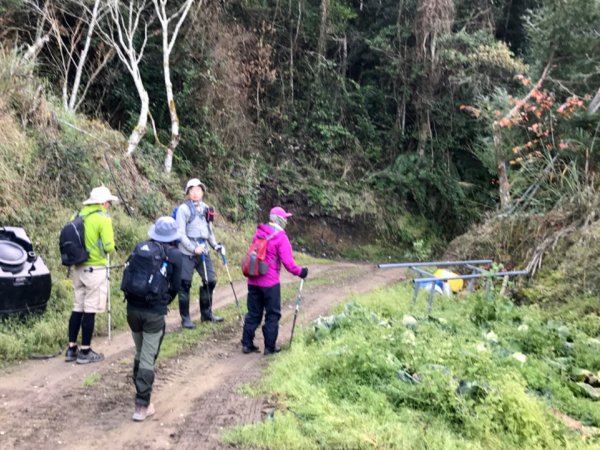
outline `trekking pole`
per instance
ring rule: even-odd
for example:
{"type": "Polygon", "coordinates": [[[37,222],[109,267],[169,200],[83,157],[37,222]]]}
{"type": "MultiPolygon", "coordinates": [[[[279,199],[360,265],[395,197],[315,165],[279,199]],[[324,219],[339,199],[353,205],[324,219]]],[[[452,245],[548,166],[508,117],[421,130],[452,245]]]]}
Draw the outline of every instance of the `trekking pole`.
{"type": "Polygon", "coordinates": [[[226,269],[231,287],[233,292],[237,308],[240,321],[243,325],[244,322],[241,307],[233,285],[232,279],[228,266],[226,256],[223,254],[221,254],[223,263],[226,269]]]}
{"type": "Polygon", "coordinates": [[[212,296],[209,285],[206,262],[206,254],[203,252],[201,256],[203,267],[206,282],[205,286],[208,294],[210,312],[211,316],[213,315],[212,308],[212,296]]]}
{"type": "Polygon", "coordinates": [[[117,269],[125,267],[125,264],[116,265],[112,265],[112,266],[107,264],[106,266],[102,268],[102,267],[97,268],[91,267],[87,268],[82,271],[91,273],[94,272],[98,270],[102,270],[103,269],[108,271],[110,269],[117,269]]]}
{"type": "Polygon", "coordinates": [[[111,303],[110,280],[110,254],[108,254],[107,257],[106,275],[107,283],[107,294],[108,298],[107,298],[108,320],[108,337],[109,343],[111,340],[111,303]]]}
{"type": "Polygon", "coordinates": [[[299,287],[295,305],[295,309],[294,314],[292,328],[291,332],[289,348],[291,348],[294,332],[298,313],[300,304],[301,302],[301,293],[304,282],[304,279],[301,279],[300,285],[299,287]]]}

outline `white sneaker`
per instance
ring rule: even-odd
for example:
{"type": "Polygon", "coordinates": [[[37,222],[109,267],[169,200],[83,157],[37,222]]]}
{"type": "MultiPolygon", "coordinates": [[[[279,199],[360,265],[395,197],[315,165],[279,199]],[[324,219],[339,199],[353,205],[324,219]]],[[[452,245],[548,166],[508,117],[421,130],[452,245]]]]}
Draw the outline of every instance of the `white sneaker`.
{"type": "Polygon", "coordinates": [[[135,409],[135,411],[132,417],[132,420],[137,421],[144,421],[146,418],[151,416],[155,414],[155,409],[153,405],[154,404],[149,404],[148,406],[136,404],[135,409]]]}

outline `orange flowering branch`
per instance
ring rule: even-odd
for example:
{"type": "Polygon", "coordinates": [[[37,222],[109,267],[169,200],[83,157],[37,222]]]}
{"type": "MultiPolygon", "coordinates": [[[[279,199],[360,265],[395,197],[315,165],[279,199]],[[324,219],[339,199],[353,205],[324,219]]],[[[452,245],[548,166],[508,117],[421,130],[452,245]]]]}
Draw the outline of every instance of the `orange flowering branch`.
{"type": "MultiPolygon", "coordinates": [[[[532,89],[528,92],[526,96],[516,102],[514,107],[498,120],[494,121],[493,126],[493,138],[499,189],[500,203],[501,210],[507,210],[510,206],[511,199],[510,194],[510,184],[508,178],[508,171],[505,157],[502,151],[502,145],[501,129],[505,126],[510,126],[513,120],[513,116],[533,97],[539,95],[542,84],[548,75],[552,61],[552,56],[551,56],[542,73],[539,80],[532,89]]],[[[523,85],[529,85],[528,81],[523,85]]]]}

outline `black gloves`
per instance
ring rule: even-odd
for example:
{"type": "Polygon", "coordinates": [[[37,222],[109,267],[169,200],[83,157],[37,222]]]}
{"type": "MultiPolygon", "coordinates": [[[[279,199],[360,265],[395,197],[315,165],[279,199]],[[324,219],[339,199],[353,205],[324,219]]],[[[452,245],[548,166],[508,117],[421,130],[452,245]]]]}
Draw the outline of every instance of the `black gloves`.
{"type": "Polygon", "coordinates": [[[301,277],[299,278],[305,279],[307,277],[308,273],[308,269],[307,267],[303,267],[299,276],[301,277]]]}

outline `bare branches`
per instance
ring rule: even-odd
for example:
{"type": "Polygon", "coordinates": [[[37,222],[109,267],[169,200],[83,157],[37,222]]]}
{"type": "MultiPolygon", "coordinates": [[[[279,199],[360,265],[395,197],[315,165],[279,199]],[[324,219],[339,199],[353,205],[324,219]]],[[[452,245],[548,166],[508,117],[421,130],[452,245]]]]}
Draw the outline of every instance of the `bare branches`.
{"type": "Polygon", "coordinates": [[[95,0],[88,24],[88,32],[85,40],[84,47],[81,52],[77,66],[75,77],[72,88],[68,106],[69,111],[73,112],[81,102],[77,103],[77,97],[81,81],[81,78],[84,64],[85,64],[96,25],[98,21],[98,17],[101,13],[100,4],[100,0],[95,0]]]}
{"type": "Polygon", "coordinates": [[[88,61],[88,54],[95,32],[96,26],[104,13],[104,9],[101,0],[95,0],[91,9],[83,2],[72,0],[48,0],[42,3],[35,0],[26,0],[27,3],[38,16],[38,37],[47,23],[50,29],[44,32],[47,40],[52,36],[58,48],[58,55],[52,55],[53,61],[60,74],[62,89],[63,108],[67,111],[74,112],[81,105],[88,87],[98,75],[108,60],[106,55],[98,60],[88,61]],[[79,92],[85,69],[91,70],[91,75],[87,78],[86,87],[82,96],[79,92]]]}
{"type": "Polygon", "coordinates": [[[163,66],[165,86],[167,101],[171,122],[171,138],[167,150],[164,166],[167,173],[171,171],[173,155],[180,139],[179,130],[179,119],[177,113],[170,73],[170,55],[181,27],[186,18],[194,0],[186,0],[174,13],[169,16],[167,9],[167,0],[152,0],[155,8],[156,13],[162,29],[162,40],[163,66]],[[169,35],[169,25],[173,20],[177,20],[175,27],[171,35],[169,35]]]}
{"type": "MultiPolygon", "coordinates": [[[[176,41],[181,27],[186,18],[191,7],[195,0],[186,0],[184,4],[182,4],[180,8],[169,17],[166,10],[167,0],[153,0],[154,6],[163,31],[163,40],[166,39],[167,43],[167,47],[162,49],[167,51],[167,54],[170,54],[176,41]],[[178,18],[178,20],[170,38],[168,29],[171,22],[178,18]]],[[[202,0],[198,3],[202,4],[202,0]]]]}
{"type": "Polygon", "coordinates": [[[506,163],[506,159],[503,154],[502,147],[501,124],[506,121],[510,120],[519,110],[521,106],[528,101],[541,86],[548,75],[553,61],[551,55],[538,81],[526,95],[520,101],[515,102],[515,106],[504,115],[493,123],[493,137],[500,198],[500,204],[501,210],[505,210],[509,208],[511,203],[510,190],[510,184],[508,180],[508,173],[506,163]]]}
{"type": "Polygon", "coordinates": [[[108,11],[109,20],[104,22],[106,29],[101,27],[100,33],[103,38],[115,51],[131,75],[137,90],[141,105],[137,124],[131,133],[128,142],[127,155],[131,155],[135,150],[146,132],[149,112],[149,96],[144,86],[140,71],[140,65],[148,37],[148,22],[145,17],[147,6],[146,0],[129,0],[126,4],[119,0],[107,0],[106,6],[108,11]],[[136,38],[139,33],[143,33],[143,42],[136,47],[136,38]]]}

